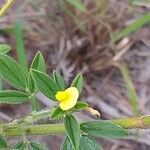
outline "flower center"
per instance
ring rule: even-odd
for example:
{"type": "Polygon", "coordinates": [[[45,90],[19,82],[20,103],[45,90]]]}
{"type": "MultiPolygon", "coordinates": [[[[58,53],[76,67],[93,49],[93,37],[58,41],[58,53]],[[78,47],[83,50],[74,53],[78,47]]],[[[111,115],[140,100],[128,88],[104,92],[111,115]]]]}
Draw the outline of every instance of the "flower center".
{"type": "Polygon", "coordinates": [[[55,96],[57,100],[61,102],[62,101],[66,100],[67,99],[69,95],[68,96],[68,92],[64,91],[58,91],[55,96]]]}

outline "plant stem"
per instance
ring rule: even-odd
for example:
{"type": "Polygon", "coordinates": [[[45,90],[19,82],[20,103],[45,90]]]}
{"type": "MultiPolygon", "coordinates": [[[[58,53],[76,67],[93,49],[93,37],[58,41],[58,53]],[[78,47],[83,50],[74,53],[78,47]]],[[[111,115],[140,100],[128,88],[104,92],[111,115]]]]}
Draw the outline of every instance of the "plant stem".
{"type": "Polygon", "coordinates": [[[20,130],[23,130],[26,136],[27,135],[47,135],[51,134],[51,135],[64,133],[65,131],[64,125],[62,124],[46,124],[42,125],[26,125],[21,127],[7,128],[3,130],[3,134],[7,137],[14,136],[22,136],[22,132],[21,134],[20,130]]]}
{"type": "MultiPolygon", "coordinates": [[[[63,124],[62,123],[58,124],[52,124],[34,125],[23,125],[20,127],[18,126],[8,127],[3,124],[0,124],[0,130],[1,128],[6,137],[15,136],[21,136],[21,134],[20,130],[23,130],[26,135],[45,135],[52,134],[50,135],[57,134],[63,134],[65,133],[65,129],[63,124]]],[[[150,128],[150,115],[146,115],[148,116],[143,116],[128,118],[118,119],[110,120],[113,122],[123,127],[123,128],[130,129],[136,129],[138,128],[143,129],[150,128]]]]}
{"type": "Polygon", "coordinates": [[[0,10],[0,16],[4,15],[5,13],[11,6],[15,0],[7,0],[7,1],[2,7],[0,10]]]}
{"type": "Polygon", "coordinates": [[[141,116],[133,117],[129,118],[117,119],[112,120],[113,122],[123,127],[123,128],[130,129],[137,129],[137,128],[141,129],[145,129],[150,128],[150,115],[144,115],[146,116],[141,116]]]}

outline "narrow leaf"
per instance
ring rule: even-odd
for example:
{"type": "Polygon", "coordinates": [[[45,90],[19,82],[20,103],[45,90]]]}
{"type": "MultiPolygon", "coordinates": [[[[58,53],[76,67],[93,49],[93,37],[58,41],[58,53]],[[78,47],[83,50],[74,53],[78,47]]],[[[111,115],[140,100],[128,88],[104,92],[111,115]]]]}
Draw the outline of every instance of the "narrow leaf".
{"type": "Polygon", "coordinates": [[[5,91],[0,91],[0,104],[3,104],[1,103],[6,104],[20,104],[28,101],[28,97],[29,97],[28,93],[20,92],[21,91],[9,90],[3,90],[5,91]]]}
{"type": "MultiPolygon", "coordinates": [[[[0,90],[3,90],[3,82],[2,79],[0,79],[0,90]]],[[[0,77],[1,78],[1,77],[0,77]]]]}
{"type": "Polygon", "coordinates": [[[69,3],[73,6],[78,9],[82,12],[86,12],[86,9],[83,3],[79,0],[64,0],[69,3]]]}
{"type": "Polygon", "coordinates": [[[56,86],[54,82],[54,81],[50,79],[50,77],[46,74],[39,71],[35,70],[32,69],[32,75],[36,82],[36,86],[37,85],[39,90],[45,95],[52,100],[55,100],[55,95],[58,90],[57,84],[56,86]]]}
{"type": "Polygon", "coordinates": [[[68,137],[66,137],[63,142],[61,146],[60,150],[73,150],[72,145],[68,137]]]}
{"type": "Polygon", "coordinates": [[[22,25],[20,21],[18,19],[15,23],[14,28],[14,32],[16,43],[16,50],[18,58],[19,63],[25,71],[26,73],[28,69],[26,56],[25,51],[23,38],[23,34],[22,25]]]}
{"type": "Polygon", "coordinates": [[[11,149],[14,150],[24,150],[26,146],[26,142],[22,142],[24,141],[17,143],[12,146],[11,149]]]}
{"type": "Polygon", "coordinates": [[[82,136],[80,140],[80,145],[79,150],[102,150],[102,147],[95,141],[93,141],[93,140],[86,136],[82,136]]]}
{"type": "Polygon", "coordinates": [[[60,74],[59,72],[58,74],[58,72],[54,70],[53,73],[53,79],[58,86],[59,88],[59,90],[64,90],[65,88],[65,82],[63,78],[60,74]]]}
{"type": "Polygon", "coordinates": [[[0,149],[8,148],[8,146],[5,138],[0,135],[0,149]]]}
{"type": "Polygon", "coordinates": [[[64,119],[65,131],[66,129],[67,134],[75,149],[77,149],[79,147],[80,135],[80,130],[77,122],[75,118],[73,117],[75,116],[70,115],[66,115],[64,119]]]}
{"type": "Polygon", "coordinates": [[[11,84],[16,87],[20,89],[20,88],[25,90],[26,89],[27,81],[27,77],[23,70],[20,66],[15,60],[10,57],[6,55],[0,55],[0,73],[4,79],[8,81],[11,84]]]}
{"type": "Polygon", "coordinates": [[[136,93],[135,89],[130,76],[129,73],[129,71],[126,65],[125,64],[121,64],[123,65],[119,65],[121,66],[119,67],[123,77],[125,84],[126,90],[127,88],[127,93],[131,106],[133,114],[134,115],[139,115],[138,104],[138,97],[136,93]]]}
{"type": "Polygon", "coordinates": [[[31,67],[30,68],[43,72],[46,72],[45,63],[43,56],[41,52],[38,52],[33,59],[32,64],[31,62],[31,67]]]}
{"type": "Polygon", "coordinates": [[[150,12],[147,13],[138,19],[136,20],[132,23],[126,27],[121,31],[117,33],[112,36],[112,41],[115,42],[126,36],[132,32],[136,31],[137,30],[144,25],[150,23],[150,12]]]}
{"type": "Polygon", "coordinates": [[[75,87],[79,90],[80,94],[83,88],[83,78],[82,74],[78,74],[73,81],[71,85],[73,87],[75,87]]]}
{"type": "Polygon", "coordinates": [[[119,138],[126,137],[128,134],[127,130],[126,130],[120,126],[111,122],[112,121],[105,121],[99,120],[101,121],[95,121],[82,123],[80,126],[80,129],[87,134],[91,136],[99,137],[110,138],[119,138]]]}
{"type": "Polygon", "coordinates": [[[8,45],[4,44],[0,44],[0,53],[6,53],[10,51],[11,49],[12,48],[8,45]]]}
{"type": "Polygon", "coordinates": [[[47,148],[42,144],[35,142],[31,141],[33,142],[30,142],[29,150],[48,150],[48,148],[47,148]]]}
{"type": "Polygon", "coordinates": [[[75,109],[79,111],[80,110],[82,110],[86,108],[87,106],[88,108],[88,104],[83,102],[77,102],[77,103],[74,107],[75,109]]]}

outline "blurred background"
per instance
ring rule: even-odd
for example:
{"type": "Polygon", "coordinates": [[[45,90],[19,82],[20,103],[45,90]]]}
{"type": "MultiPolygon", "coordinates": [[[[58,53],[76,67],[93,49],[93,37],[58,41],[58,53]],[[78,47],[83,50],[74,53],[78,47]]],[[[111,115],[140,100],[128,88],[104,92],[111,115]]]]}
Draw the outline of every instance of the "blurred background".
{"type": "MultiPolygon", "coordinates": [[[[80,99],[88,103],[93,108],[97,110],[101,113],[101,118],[96,117],[84,112],[80,115],[77,114],[78,119],[82,120],[97,119],[106,119],[121,118],[139,115],[145,115],[150,114],[150,24],[150,0],[79,0],[73,3],[68,0],[38,0],[34,1],[30,0],[16,0],[12,6],[3,17],[0,18],[0,43],[6,43],[12,47],[12,51],[8,54],[19,61],[24,69],[27,69],[27,65],[31,62],[33,57],[37,51],[41,51],[45,59],[47,67],[47,72],[51,73],[53,69],[60,71],[63,76],[69,85],[71,80],[77,73],[81,72],[84,76],[84,91],[80,99]]],[[[126,139],[122,140],[102,139],[97,140],[105,150],[150,150],[150,130],[139,130],[139,136],[134,135],[134,131],[131,131],[132,134],[126,139]]],[[[0,121],[9,121],[13,118],[18,118],[30,112],[30,107],[28,104],[22,105],[0,105],[0,121]]],[[[59,136],[37,136],[33,137],[36,141],[46,143],[50,150],[58,150],[64,136],[59,136]]],[[[42,108],[53,106],[45,96],[40,93],[37,96],[42,108]]],[[[11,89],[8,84],[2,81],[1,89],[11,89]]],[[[7,1],[5,0],[0,0],[0,7],[7,1]]],[[[11,144],[15,141],[10,139],[11,144]]]]}

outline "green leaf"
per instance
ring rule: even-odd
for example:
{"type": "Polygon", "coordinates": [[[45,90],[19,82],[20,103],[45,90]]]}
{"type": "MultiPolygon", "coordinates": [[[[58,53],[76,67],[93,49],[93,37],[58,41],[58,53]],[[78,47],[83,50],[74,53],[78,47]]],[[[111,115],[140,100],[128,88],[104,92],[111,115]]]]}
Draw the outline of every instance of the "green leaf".
{"type": "Polygon", "coordinates": [[[21,91],[9,90],[3,90],[5,91],[0,91],[0,104],[3,104],[1,103],[6,104],[20,104],[28,101],[28,97],[29,97],[28,93],[20,92],[21,91]]]}
{"type": "Polygon", "coordinates": [[[64,111],[59,107],[57,107],[54,111],[51,116],[51,118],[55,118],[58,117],[64,113],[64,111]]]}
{"type": "Polygon", "coordinates": [[[45,73],[46,71],[45,62],[43,56],[41,52],[38,52],[33,59],[32,64],[31,62],[31,67],[30,68],[40,71],[45,73]]]}
{"type": "Polygon", "coordinates": [[[24,150],[26,147],[26,142],[22,142],[24,141],[20,142],[19,142],[15,144],[10,148],[13,150],[24,150]]]}
{"type": "Polygon", "coordinates": [[[78,74],[74,79],[71,85],[72,87],[76,87],[81,94],[83,87],[83,78],[82,74],[78,74]]]}
{"type": "Polygon", "coordinates": [[[20,66],[15,60],[10,57],[6,55],[0,55],[0,73],[4,79],[8,81],[11,84],[17,88],[20,89],[20,88],[25,90],[26,89],[27,81],[27,77],[23,70],[20,66]]]}
{"type": "Polygon", "coordinates": [[[63,78],[60,74],[59,72],[58,74],[58,72],[54,70],[53,73],[53,79],[58,86],[59,88],[59,90],[64,90],[65,88],[65,82],[63,78]]]}
{"type": "Polygon", "coordinates": [[[37,90],[38,91],[36,84],[31,74],[31,72],[29,72],[28,85],[28,86],[30,93],[33,93],[37,90]]]}
{"type": "MultiPolygon", "coordinates": [[[[46,71],[45,62],[43,57],[41,53],[42,52],[38,52],[35,56],[31,64],[30,69],[34,69],[40,71],[44,73],[46,73],[46,71]]],[[[36,84],[32,76],[31,77],[31,72],[30,70],[29,81],[29,86],[28,84],[30,92],[33,93],[37,90],[38,91],[36,84]]]]}
{"type": "Polygon", "coordinates": [[[67,134],[75,149],[78,149],[79,145],[80,137],[80,131],[79,126],[75,118],[73,117],[75,116],[70,115],[66,115],[64,119],[65,131],[66,129],[67,134]]]}
{"type": "MultiPolygon", "coordinates": [[[[0,79],[0,90],[3,90],[3,81],[0,79]]],[[[1,78],[1,77],[0,77],[1,78]]]]}
{"type": "Polygon", "coordinates": [[[119,138],[126,137],[128,134],[127,130],[126,130],[120,126],[110,121],[107,121],[101,120],[99,121],[95,121],[82,123],[80,126],[80,129],[87,134],[91,136],[99,137],[110,138],[119,138]]]}
{"type": "Polygon", "coordinates": [[[79,0],[64,0],[67,2],[74,6],[74,7],[78,9],[82,12],[86,12],[86,9],[83,3],[79,0]]]}
{"type": "Polygon", "coordinates": [[[33,142],[30,142],[29,150],[48,150],[48,148],[47,148],[42,144],[35,142],[31,141],[33,142]]]}
{"type": "Polygon", "coordinates": [[[14,35],[16,42],[16,51],[18,59],[18,61],[19,63],[26,73],[28,72],[27,58],[26,57],[24,45],[23,34],[23,29],[21,21],[17,20],[15,23],[14,28],[14,35]]]}
{"type": "Polygon", "coordinates": [[[72,145],[68,137],[66,137],[63,142],[61,146],[60,150],[73,150],[72,145]]]}
{"type": "Polygon", "coordinates": [[[77,103],[74,107],[75,109],[79,111],[84,109],[89,106],[87,105],[89,104],[82,102],[77,102],[77,103]]]}
{"type": "Polygon", "coordinates": [[[5,138],[0,135],[0,149],[4,149],[8,148],[8,146],[5,138]]]}
{"type": "Polygon", "coordinates": [[[36,86],[37,85],[39,90],[45,95],[52,100],[55,100],[55,95],[58,90],[58,87],[52,79],[50,79],[50,77],[46,74],[39,71],[35,70],[32,69],[31,74],[32,72],[32,75],[36,82],[36,86]]]}
{"type": "Polygon", "coordinates": [[[6,53],[10,51],[11,49],[12,48],[8,45],[4,44],[0,44],[0,53],[6,53]]]}
{"type": "Polygon", "coordinates": [[[102,150],[102,147],[95,141],[93,141],[93,140],[86,136],[82,136],[80,140],[80,145],[79,150],[102,150]]]}
{"type": "Polygon", "coordinates": [[[150,12],[147,13],[138,19],[136,20],[132,23],[126,27],[121,31],[116,33],[112,36],[112,41],[115,42],[126,36],[132,32],[136,31],[137,30],[144,25],[150,23],[150,12]]]}

